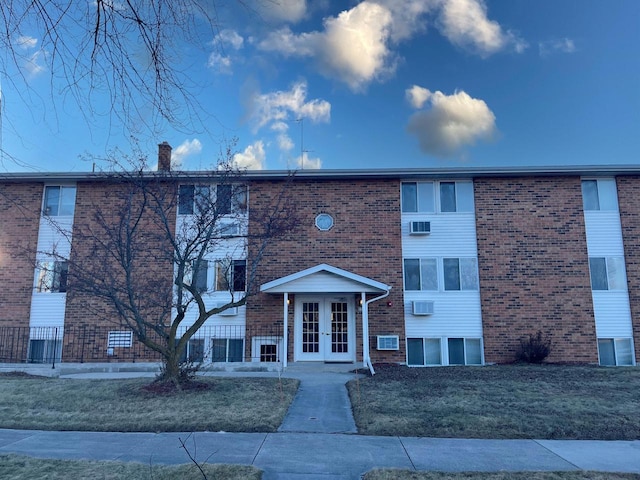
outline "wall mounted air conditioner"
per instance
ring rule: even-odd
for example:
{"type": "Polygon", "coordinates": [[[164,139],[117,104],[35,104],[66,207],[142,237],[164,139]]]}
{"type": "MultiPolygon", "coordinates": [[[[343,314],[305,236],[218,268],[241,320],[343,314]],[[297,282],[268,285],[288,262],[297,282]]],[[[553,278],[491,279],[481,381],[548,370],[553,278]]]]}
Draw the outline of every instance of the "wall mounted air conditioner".
{"type": "Polygon", "coordinates": [[[399,350],[399,335],[377,335],[377,350],[399,350]]]}
{"type": "Polygon", "coordinates": [[[429,221],[410,221],[410,235],[429,235],[431,232],[431,226],[429,221]]]}
{"type": "Polygon", "coordinates": [[[434,301],[412,301],[412,311],[413,315],[420,316],[426,316],[434,314],[434,301]]]}

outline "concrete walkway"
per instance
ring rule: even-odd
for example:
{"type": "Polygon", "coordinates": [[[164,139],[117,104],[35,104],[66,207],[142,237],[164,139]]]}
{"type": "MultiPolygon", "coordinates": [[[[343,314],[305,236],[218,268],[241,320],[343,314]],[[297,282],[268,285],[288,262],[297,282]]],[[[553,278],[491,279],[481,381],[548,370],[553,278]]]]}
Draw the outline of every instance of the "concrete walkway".
{"type": "Polygon", "coordinates": [[[115,433],[0,430],[0,453],[14,453],[43,458],[133,461],[148,464],[173,464],[190,463],[186,453],[181,447],[178,439],[185,439],[190,451],[199,462],[255,465],[265,471],[264,480],[304,479],[358,479],[366,472],[377,467],[395,467],[413,470],[462,471],[546,471],[591,470],[640,473],[640,441],[570,441],[449,439],[363,436],[346,434],[300,433],[170,433],[115,433]]]}
{"type": "MultiPolygon", "coordinates": [[[[357,435],[345,386],[355,375],[335,367],[319,372],[293,366],[282,376],[300,379],[302,383],[278,433],[227,433],[223,432],[173,433],[115,433],[0,430],[0,453],[14,453],[44,458],[134,461],[149,464],[171,464],[190,463],[186,453],[181,447],[180,439],[186,440],[189,450],[199,462],[253,465],[265,471],[264,480],[331,479],[358,479],[366,472],[377,467],[403,468],[412,470],[463,471],[541,471],[590,470],[640,473],[640,441],[577,441],[448,439],[401,437],[378,437],[357,435]]],[[[274,373],[247,372],[232,374],[238,376],[278,376],[274,373]]],[[[91,378],[113,378],[118,375],[110,374],[91,374],[91,378]]],[[[230,376],[229,372],[210,374],[230,376]]],[[[76,376],[87,378],[87,373],[76,376]]]]}

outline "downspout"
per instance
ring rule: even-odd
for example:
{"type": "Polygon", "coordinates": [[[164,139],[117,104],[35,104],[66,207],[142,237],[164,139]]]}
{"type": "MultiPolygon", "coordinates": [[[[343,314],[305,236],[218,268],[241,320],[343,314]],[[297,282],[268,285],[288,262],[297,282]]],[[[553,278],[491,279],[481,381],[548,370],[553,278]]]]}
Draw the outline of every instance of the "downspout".
{"type": "Polygon", "coordinates": [[[365,367],[368,367],[373,376],[375,373],[370,357],[369,335],[368,322],[368,314],[369,304],[387,297],[390,293],[391,287],[382,295],[366,301],[366,294],[362,292],[363,304],[362,320],[363,324],[363,362],[365,367]]]}

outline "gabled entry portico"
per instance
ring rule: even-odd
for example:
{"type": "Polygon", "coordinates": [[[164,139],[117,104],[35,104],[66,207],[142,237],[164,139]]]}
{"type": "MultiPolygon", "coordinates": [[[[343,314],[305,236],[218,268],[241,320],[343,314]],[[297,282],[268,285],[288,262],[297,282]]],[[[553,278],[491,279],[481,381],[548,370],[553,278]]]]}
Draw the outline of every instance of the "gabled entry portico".
{"type": "MultiPolygon", "coordinates": [[[[293,361],[356,362],[357,345],[362,345],[362,363],[372,369],[369,355],[368,306],[371,302],[384,298],[389,294],[391,287],[380,282],[325,264],[321,264],[264,284],[259,288],[264,294],[283,294],[284,352],[288,352],[288,317],[291,295],[295,296],[294,302],[293,361]],[[356,335],[356,315],[361,313],[362,335],[356,335]]],[[[286,353],[282,359],[285,368],[288,360],[286,353]]]]}

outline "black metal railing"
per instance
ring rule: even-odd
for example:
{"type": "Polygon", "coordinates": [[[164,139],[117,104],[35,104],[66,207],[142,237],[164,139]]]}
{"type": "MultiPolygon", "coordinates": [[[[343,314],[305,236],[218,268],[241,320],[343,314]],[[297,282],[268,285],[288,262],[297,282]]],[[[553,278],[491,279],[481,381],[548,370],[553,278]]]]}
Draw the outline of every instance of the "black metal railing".
{"type": "MultiPolygon", "coordinates": [[[[62,327],[22,327],[0,326],[0,363],[31,363],[50,364],[55,367],[57,363],[71,362],[76,363],[161,361],[161,356],[138,340],[131,330],[124,327],[88,325],[75,325],[62,327]]],[[[283,331],[282,326],[209,325],[201,328],[190,340],[181,360],[207,363],[218,362],[248,362],[252,361],[273,362],[281,361],[283,356],[283,331]]],[[[178,330],[178,339],[183,334],[186,328],[178,330]]]]}

